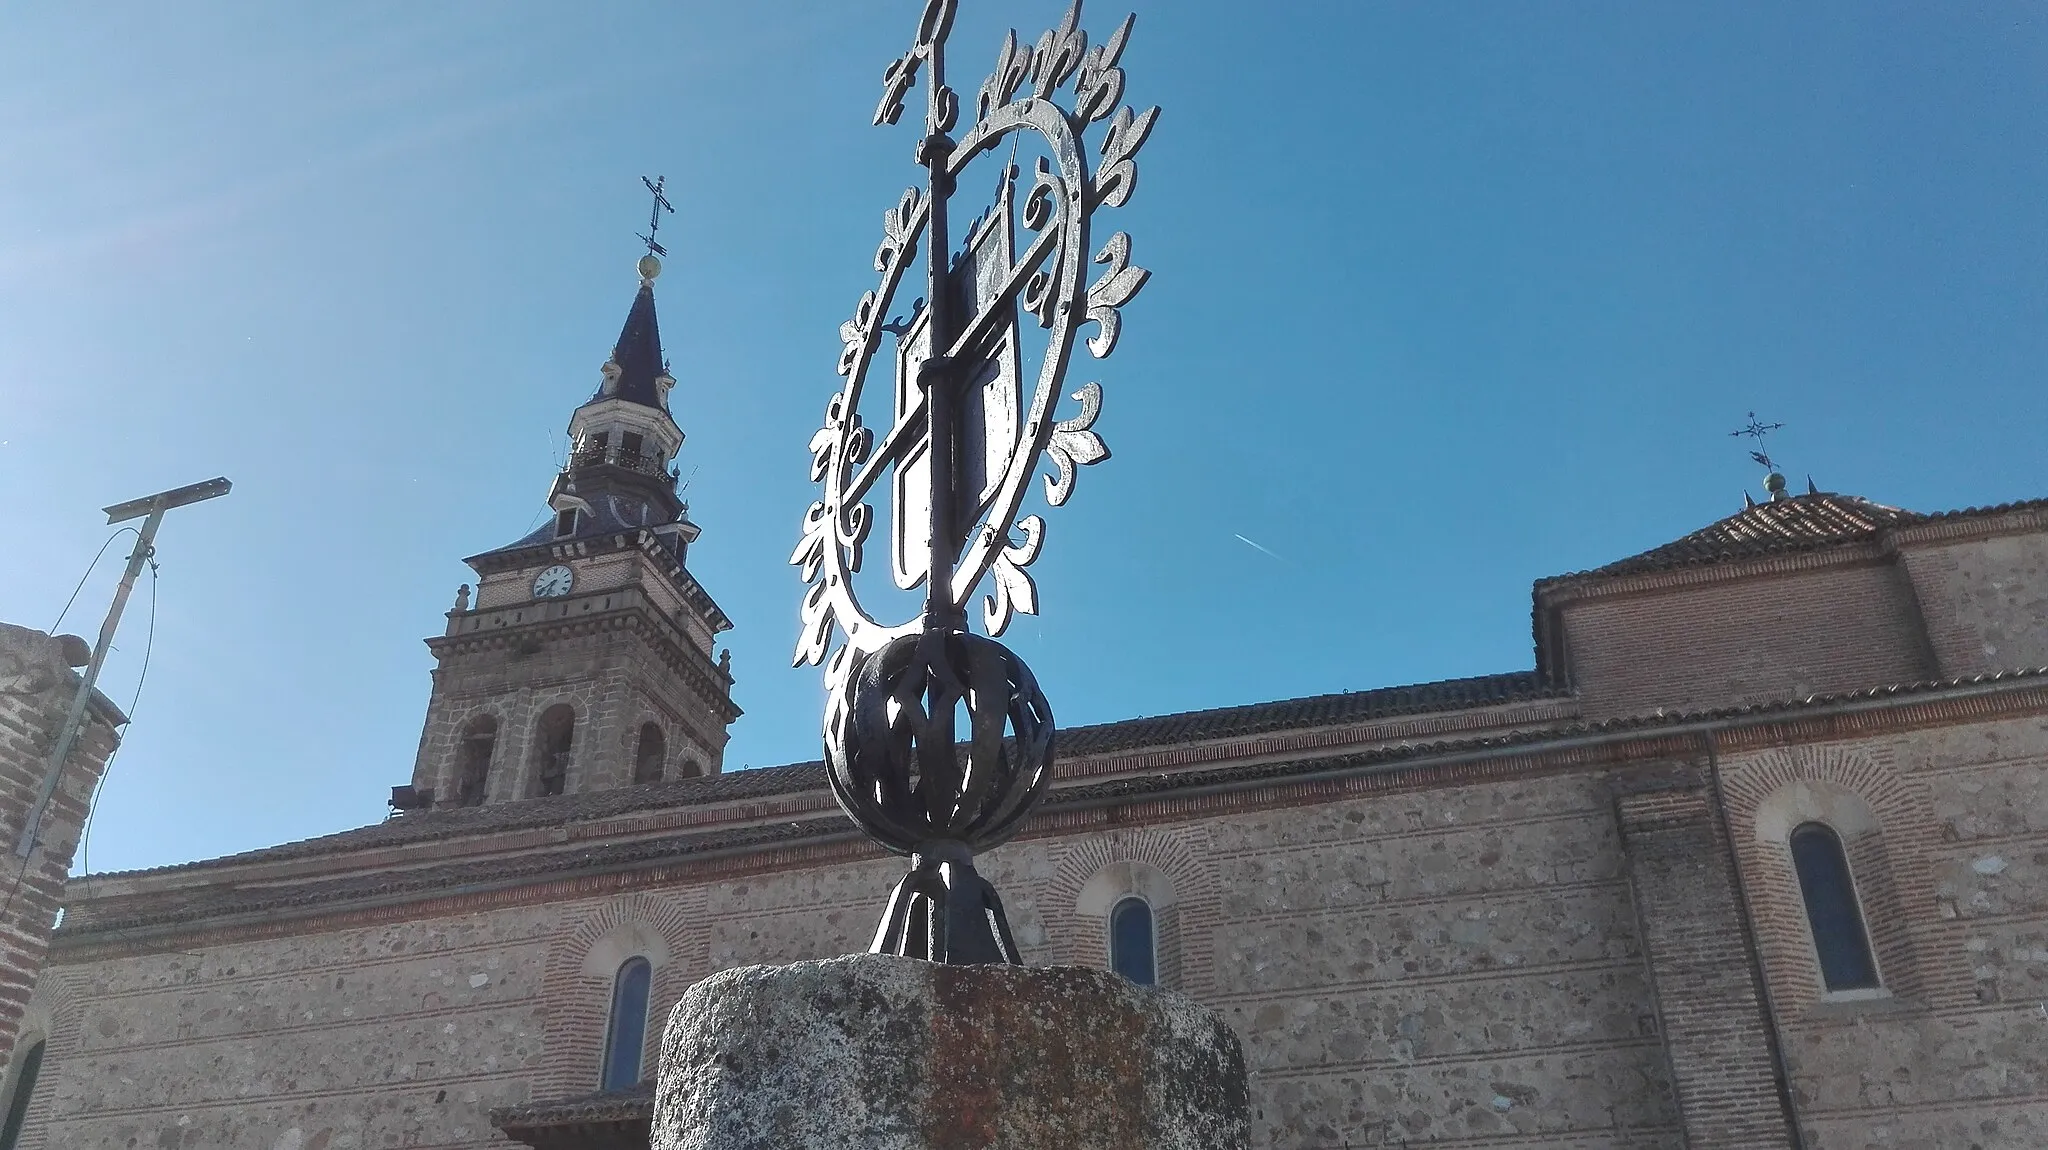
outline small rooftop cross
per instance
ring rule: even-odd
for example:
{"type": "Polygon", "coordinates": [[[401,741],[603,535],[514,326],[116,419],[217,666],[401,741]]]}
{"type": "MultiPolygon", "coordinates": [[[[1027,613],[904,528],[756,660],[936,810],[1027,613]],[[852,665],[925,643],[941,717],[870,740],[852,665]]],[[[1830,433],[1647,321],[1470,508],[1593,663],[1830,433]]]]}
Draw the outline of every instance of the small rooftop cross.
{"type": "Polygon", "coordinates": [[[1765,449],[1764,440],[1768,433],[1783,428],[1783,423],[1763,423],[1759,421],[1755,412],[1747,412],[1748,424],[1742,428],[1729,433],[1732,437],[1750,437],[1756,442],[1756,448],[1750,452],[1751,458],[1771,472],[1777,472],[1777,467],[1765,449]]]}
{"type": "Polygon", "coordinates": [[[643,175],[642,181],[654,198],[650,210],[650,222],[648,234],[636,234],[647,246],[650,255],[668,256],[666,249],[656,241],[661,214],[665,210],[673,215],[675,209],[665,196],[665,175],[650,180],[643,175]]]}

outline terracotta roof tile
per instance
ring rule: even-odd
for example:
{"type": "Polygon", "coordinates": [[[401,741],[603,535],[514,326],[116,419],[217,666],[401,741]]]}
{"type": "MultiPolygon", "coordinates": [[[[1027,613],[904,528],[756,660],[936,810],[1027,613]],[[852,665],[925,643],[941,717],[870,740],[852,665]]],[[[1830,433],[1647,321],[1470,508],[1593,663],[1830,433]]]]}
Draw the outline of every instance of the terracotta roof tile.
{"type": "MultiPolygon", "coordinates": [[[[822,761],[742,770],[707,777],[562,796],[409,813],[381,823],[215,859],[116,874],[129,876],[395,846],[420,840],[453,838],[613,818],[645,810],[758,799],[827,788],[822,761]]],[[[1368,721],[1383,717],[1495,706],[1567,694],[1540,681],[1532,670],[1149,717],[1061,730],[1057,745],[1059,758],[1071,759],[1143,747],[1174,745],[1368,721]]]]}
{"type": "Polygon", "coordinates": [[[1885,529],[1925,521],[1929,516],[1841,494],[1817,493],[1758,504],[1683,537],[1637,555],[1559,579],[1632,574],[1817,548],[1872,539],[1885,529]]]}
{"type": "MultiPolygon", "coordinates": [[[[567,850],[539,851],[513,859],[488,859],[398,870],[379,870],[249,887],[224,882],[76,904],[55,934],[59,946],[114,932],[170,926],[224,916],[275,916],[350,900],[417,896],[467,887],[512,884],[572,873],[599,873],[728,851],[859,837],[837,812],[796,821],[704,831],[687,831],[656,838],[580,845],[567,850]]],[[[1427,743],[1403,743],[1332,756],[1300,757],[1126,777],[1055,790],[1046,797],[1047,810],[1139,799],[1191,789],[1239,786],[1365,770],[1390,769],[1453,755],[1487,755],[1595,736],[1621,736],[1730,721],[1766,722],[1841,705],[1920,697],[1961,689],[2035,687],[2048,678],[2048,668],[2002,672],[1684,713],[1644,715],[1427,743]]]]}
{"type": "Polygon", "coordinates": [[[1497,674],[1139,718],[1061,731],[1057,746],[1062,758],[1079,758],[1139,747],[1175,745],[1227,738],[1240,738],[1274,731],[1343,725],[1394,716],[1488,707],[1569,694],[1543,683],[1532,670],[1497,674]]]}

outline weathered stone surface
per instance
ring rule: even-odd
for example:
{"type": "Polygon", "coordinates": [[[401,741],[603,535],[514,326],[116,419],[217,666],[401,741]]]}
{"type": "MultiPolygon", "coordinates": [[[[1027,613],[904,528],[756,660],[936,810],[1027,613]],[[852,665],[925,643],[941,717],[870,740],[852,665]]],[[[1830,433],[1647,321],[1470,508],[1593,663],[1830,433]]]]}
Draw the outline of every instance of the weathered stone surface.
{"type": "Polygon", "coordinates": [[[1249,1145],[1248,1093],[1239,1040],[1216,1015],[1176,993],[1140,988],[1111,973],[1080,967],[949,966],[886,956],[856,955],[832,960],[729,970],[698,983],[675,1007],[664,1039],[652,1145],[658,1150],[1177,1150],[1231,1150],[1249,1145]]]}

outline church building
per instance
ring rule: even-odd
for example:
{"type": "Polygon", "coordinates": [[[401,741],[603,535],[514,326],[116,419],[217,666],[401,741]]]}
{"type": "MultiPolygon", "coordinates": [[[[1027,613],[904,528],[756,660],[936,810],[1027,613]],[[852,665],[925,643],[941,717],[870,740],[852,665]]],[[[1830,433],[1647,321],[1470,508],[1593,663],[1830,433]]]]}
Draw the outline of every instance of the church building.
{"type": "MultiPolygon", "coordinates": [[[[1460,679],[1145,718],[1062,731],[1055,784],[1022,835],[984,858],[1029,964],[1093,964],[1194,997],[1236,1028],[1251,1068],[1254,1145],[1282,1150],[1433,1146],[1462,1150],[2015,1149],[2048,1146],[2048,500],[1930,515],[1835,492],[1791,493],[1775,475],[1766,499],[1714,524],[1671,524],[1671,544],[1532,585],[1534,665],[1460,679]]],[[[477,574],[428,643],[437,659],[417,759],[383,823],[228,857],[75,882],[0,1088],[0,1150],[319,1150],[645,1147],[661,1026],[684,988],[719,969],[863,951],[900,869],[839,813],[817,762],[726,773],[722,753],[738,711],[717,636],[733,625],[689,568],[699,533],[676,489],[684,434],[671,413],[649,261],[595,394],[570,416],[571,454],[549,489],[543,528],[467,559],[477,574]]]]}

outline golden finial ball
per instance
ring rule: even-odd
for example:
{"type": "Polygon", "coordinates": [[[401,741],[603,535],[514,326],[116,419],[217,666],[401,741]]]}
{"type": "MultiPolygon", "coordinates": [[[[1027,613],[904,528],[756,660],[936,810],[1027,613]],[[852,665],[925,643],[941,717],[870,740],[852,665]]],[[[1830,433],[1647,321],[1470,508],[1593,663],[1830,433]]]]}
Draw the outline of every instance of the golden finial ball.
{"type": "Polygon", "coordinates": [[[653,253],[648,253],[639,259],[637,266],[640,275],[643,279],[651,281],[659,275],[662,269],[661,261],[653,253]]]}

